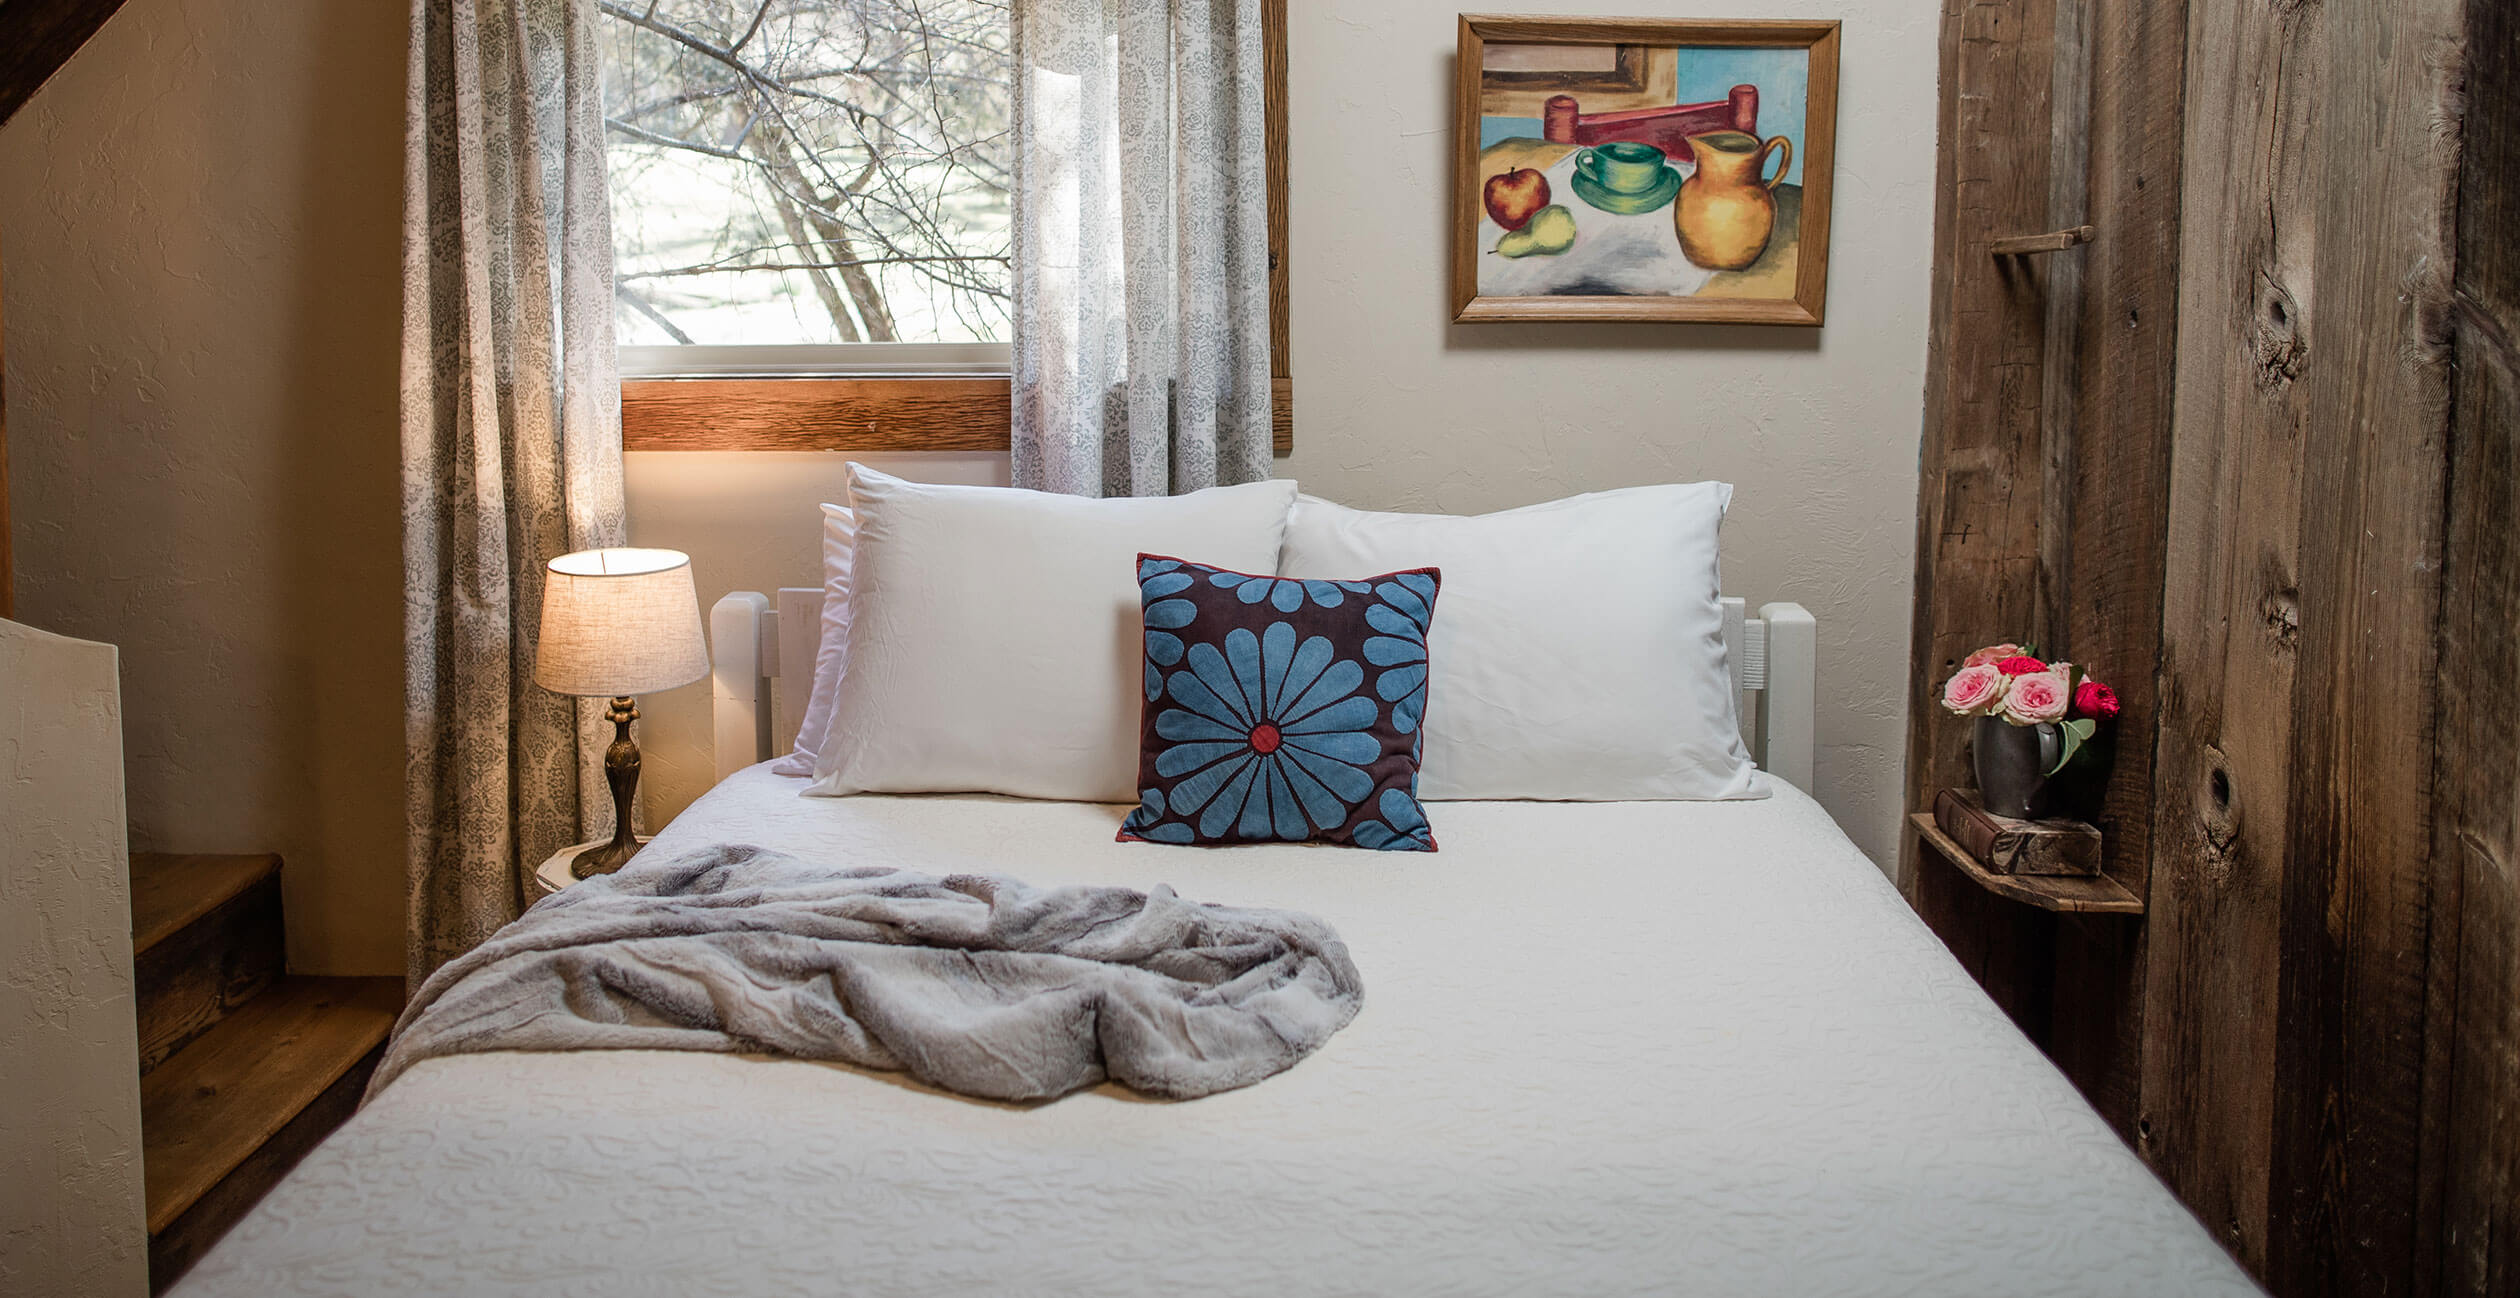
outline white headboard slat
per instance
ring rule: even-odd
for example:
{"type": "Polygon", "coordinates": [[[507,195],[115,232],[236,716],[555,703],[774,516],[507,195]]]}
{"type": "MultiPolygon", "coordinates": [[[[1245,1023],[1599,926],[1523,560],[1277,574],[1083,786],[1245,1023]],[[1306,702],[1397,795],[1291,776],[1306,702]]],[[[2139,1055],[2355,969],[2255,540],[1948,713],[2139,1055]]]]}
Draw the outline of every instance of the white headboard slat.
{"type": "Polygon", "coordinates": [[[773,705],[775,752],[785,752],[793,744],[810,697],[815,664],[820,650],[822,589],[783,588],[776,593],[777,628],[775,634],[765,633],[764,642],[777,648],[779,671],[767,674],[774,680],[773,705]]]}
{"type": "Polygon", "coordinates": [[[767,680],[776,669],[775,647],[766,646],[765,623],[774,620],[767,598],[756,592],[733,592],[720,599],[711,609],[712,691],[716,779],[721,781],[747,766],[766,759],[771,750],[772,727],[769,709],[764,706],[767,680]]]}

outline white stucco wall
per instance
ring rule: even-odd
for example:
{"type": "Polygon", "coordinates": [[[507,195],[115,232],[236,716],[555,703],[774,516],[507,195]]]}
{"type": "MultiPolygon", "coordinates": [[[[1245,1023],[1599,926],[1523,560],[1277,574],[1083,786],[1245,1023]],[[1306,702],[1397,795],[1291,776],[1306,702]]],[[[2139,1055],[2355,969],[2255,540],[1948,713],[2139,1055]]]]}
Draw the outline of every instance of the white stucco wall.
{"type": "Polygon", "coordinates": [[[143,1295],[147,1289],[138,1071],[116,655],[113,646],[68,639],[0,619],[0,1295],[143,1295]]]}
{"type": "MultiPolygon", "coordinates": [[[[33,624],[122,646],[133,839],[143,849],[284,852],[292,963],[308,972],[391,973],[401,969],[401,645],[395,409],[404,4],[313,1],[133,0],[0,134],[0,194],[20,615],[33,624]]],[[[1455,7],[1414,0],[1292,0],[1290,40],[1297,452],[1280,466],[1315,492],[1364,507],[1480,511],[1630,483],[1723,476],[1741,487],[1726,543],[1728,585],[1753,599],[1798,598],[1822,620],[1819,795],[1868,852],[1888,861],[1894,844],[1930,228],[1936,9],[1920,0],[1846,0],[1829,8],[1743,0],[1725,16],[1836,17],[1845,21],[1830,317],[1820,332],[1730,327],[1448,324],[1444,274],[1455,7]]],[[[840,495],[839,457],[634,454],[628,483],[635,539],[691,550],[703,594],[812,580],[819,501],[840,495]]],[[[707,784],[706,685],[642,700],[653,822],[679,810],[707,784]]],[[[911,476],[1002,482],[1002,456],[887,459],[911,476]]],[[[1586,0],[1535,1],[1521,10],[1597,11],[1586,0]]],[[[1691,14],[1663,0],[1635,0],[1625,13],[1691,14]]]]}
{"type": "MultiPolygon", "coordinates": [[[[1278,466],[1311,492],[1363,508],[1479,512],[1633,483],[1722,478],[1738,486],[1723,545],[1727,588],[1753,600],[1796,599],[1819,617],[1822,678],[1816,780],[1819,798],[1878,863],[1895,861],[1931,235],[1937,10],[1916,0],[1854,0],[1830,6],[1737,0],[1723,17],[1839,18],[1844,24],[1828,325],[1822,329],[1610,324],[1456,325],[1448,321],[1448,193],[1457,2],[1290,0],[1290,185],[1297,449],[1278,466]]],[[[638,542],[690,550],[705,602],[728,589],[812,583],[818,560],[815,500],[843,498],[840,456],[632,455],[630,514],[638,542]]],[[[657,813],[682,806],[709,782],[706,686],[645,703],[657,813]]],[[[889,469],[968,481],[1004,481],[1003,457],[972,457],[889,469]]],[[[1629,15],[1707,16],[1663,0],[1607,7],[1629,15]]],[[[1515,12],[1602,13],[1591,0],[1513,5],[1515,12]]]]}

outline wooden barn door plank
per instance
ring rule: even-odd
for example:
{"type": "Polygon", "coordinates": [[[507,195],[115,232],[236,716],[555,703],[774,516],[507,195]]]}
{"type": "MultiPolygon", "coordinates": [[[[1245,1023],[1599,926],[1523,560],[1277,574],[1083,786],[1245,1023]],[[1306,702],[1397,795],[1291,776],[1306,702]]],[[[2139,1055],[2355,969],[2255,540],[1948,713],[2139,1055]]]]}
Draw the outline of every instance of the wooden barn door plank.
{"type": "MultiPolygon", "coordinates": [[[[2096,233],[2084,249],[2047,258],[2057,269],[2050,305],[2050,410],[2045,587],[2055,647],[2115,687],[2123,703],[2111,775],[2099,816],[2109,875],[2141,898],[2149,888],[2154,726],[2174,386],[2185,5],[2174,0],[2082,0],[2088,108],[2079,123],[2082,204],[2096,233]]],[[[2058,925],[2050,1053],[2121,1133],[2134,1140],[2140,1075],[2144,930],[2141,920],[2097,917],[2058,925]]],[[[2073,224],[2058,186],[2057,229],[2073,224]]]]}
{"type": "Polygon", "coordinates": [[[2417,1137],[2421,1111],[2436,669],[2450,353],[2446,333],[2458,151],[2454,72],[2439,57],[2457,31],[2463,0],[2315,5],[2302,21],[2319,35],[2314,57],[2286,73],[2319,104],[2314,169],[2304,190],[2274,195],[2276,219],[2306,225],[2315,242],[2314,290],[2300,303],[2296,328],[2306,343],[2295,382],[2308,400],[2296,453],[2305,461],[2298,655],[2282,932],[2267,1281],[2284,1295],[2405,1293],[2413,1275],[2417,1137]]]}
{"type": "Polygon", "coordinates": [[[2416,1293],[2491,1294],[2520,1292],[2520,634],[2520,335],[2520,243],[2520,8],[2502,0],[2469,0],[2463,50],[2467,104],[2461,140],[2453,294],[2445,312],[2455,364],[2447,456],[2449,468],[2439,660],[2441,689],[2434,771],[2430,964],[2425,1014],[2425,1102],[2416,1224],[2416,1293]]]}
{"type": "Polygon", "coordinates": [[[2301,482],[2298,441],[2309,412],[2302,317],[2310,300],[2315,230],[2310,220],[2276,218],[2312,186],[2318,95],[2306,74],[2314,59],[2316,9],[2201,2],[2188,11],[2175,425],[2169,482],[2167,552],[2179,557],[2164,586],[2139,1148],[2181,1196],[2253,1272],[2264,1272],[2282,911],[2296,647],[2301,482]]]}
{"type": "Polygon", "coordinates": [[[2170,552],[2196,564],[2173,571],[2164,596],[2162,704],[2143,1079],[2145,1151],[2177,1190],[2279,1294],[2407,1292],[2415,1267],[2431,881],[2433,717],[2449,349],[2443,336],[2457,139],[2445,60],[2461,0],[2399,0],[2390,4],[2203,5],[2191,11],[2176,436],[2171,483],[2170,552]]]}
{"type": "MultiPolygon", "coordinates": [[[[2046,487],[2041,446],[2046,305],[2037,278],[1988,255],[1988,240],[2048,226],[2056,0],[1943,0],[1934,275],[1921,464],[1907,781],[1907,805],[1927,809],[1935,789],[1967,785],[1966,727],[1939,716],[1934,688],[1964,654],[1998,634],[2041,634],[2039,522],[2046,487]]],[[[1925,858],[1910,835],[1900,875],[1917,909],[1993,997],[2034,1040],[2045,1040],[2052,974],[2047,951],[2056,924],[2045,914],[1990,898],[1940,862],[1925,858]]]]}
{"type": "MultiPolygon", "coordinates": [[[[1935,256],[1920,494],[1912,715],[1930,717],[1939,677],[1998,627],[2037,633],[2038,520],[2044,488],[2040,443],[2045,305],[2035,283],[1987,255],[1985,243],[2044,222],[2049,206],[2050,94],[2054,8],[2050,0],[1945,0],[1940,40],[1946,79],[1940,103],[1935,256]]],[[[1967,783],[1964,727],[1913,724],[1909,736],[1909,804],[1922,810],[1932,789],[1967,783]]]]}

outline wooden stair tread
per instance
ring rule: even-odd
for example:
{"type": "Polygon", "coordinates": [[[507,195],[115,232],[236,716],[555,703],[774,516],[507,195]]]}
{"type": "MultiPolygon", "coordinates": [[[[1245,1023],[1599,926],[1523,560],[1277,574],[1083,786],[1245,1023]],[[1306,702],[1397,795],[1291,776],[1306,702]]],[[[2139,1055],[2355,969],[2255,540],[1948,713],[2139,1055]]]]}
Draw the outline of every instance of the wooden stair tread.
{"type": "Polygon", "coordinates": [[[220,855],[138,853],[131,856],[130,873],[133,943],[134,954],[144,952],[281,868],[281,858],[273,854],[220,855]]]}
{"type": "Polygon", "coordinates": [[[386,1039],[402,1004],[402,979],[288,976],[277,980],[142,1079],[144,1166],[148,1228],[153,1235],[164,1229],[386,1039]]]}

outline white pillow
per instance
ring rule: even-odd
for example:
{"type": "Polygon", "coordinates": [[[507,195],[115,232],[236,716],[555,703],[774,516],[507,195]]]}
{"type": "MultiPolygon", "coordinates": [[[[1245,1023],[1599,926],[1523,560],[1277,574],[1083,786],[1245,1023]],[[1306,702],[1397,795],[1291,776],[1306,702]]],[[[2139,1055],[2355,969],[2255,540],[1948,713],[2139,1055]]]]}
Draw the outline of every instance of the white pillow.
{"type": "Polygon", "coordinates": [[[821,608],[821,625],[810,695],[793,749],[772,765],[773,774],[802,777],[813,776],[818,751],[826,741],[837,689],[846,661],[856,527],[854,513],[846,507],[825,503],[820,506],[824,520],[822,554],[824,596],[821,608]]]}
{"type": "Polygon", "coordinates": [[[1339,576],[1423,566],[1441,569],[1444,593],[1429,635],[1430,682],[1419,793],[1425,799],[1742,799],[1768,796],[1741,740],[1722,636],[1718,567],[1718,528],[1732,491],[1726,483],[1625,488],[1475,517],[1362,512],[1306,496],[1292,510],[1279,576],[1339,576]]]}
{"type": "Polygon", "coordinates": [[[1148,550],[1248,572],[1270,572],[1280,549],[1296,484],[1281,480],[1210,489],[1176,497],[1093,499],[1013,489],[913,484],[854,464],[849,465],[857,531],[847,659],[810,793],[983,791],[1050,799],[1114,802],[1137,801],[1143,654],[1136,556],[1148,550]]]}

